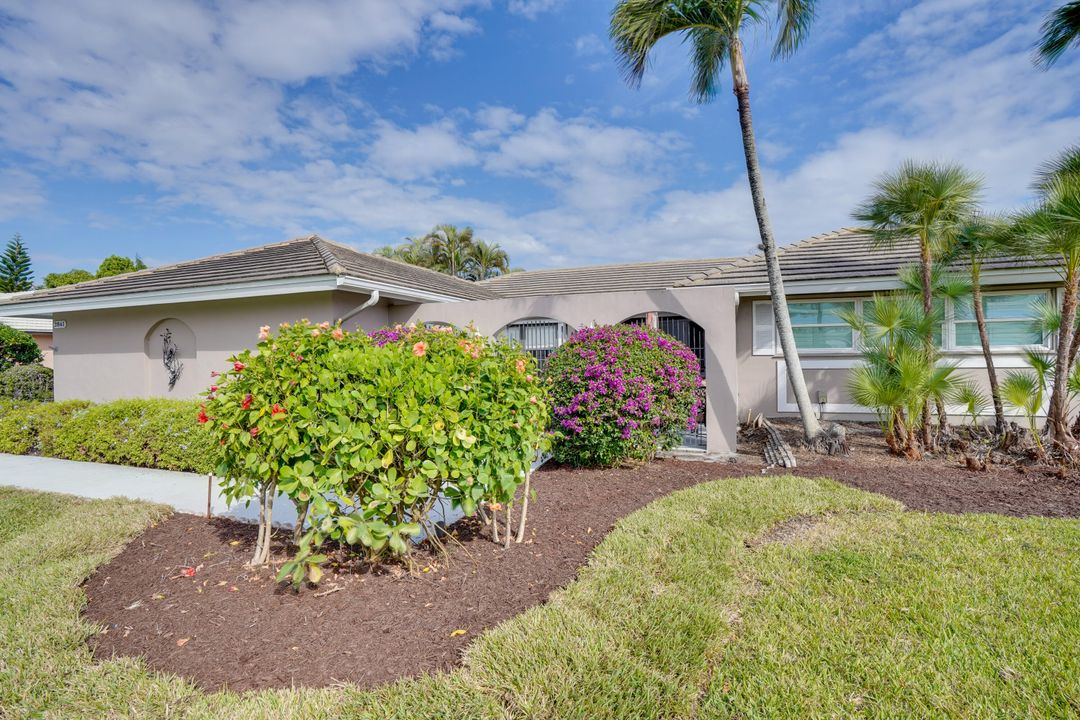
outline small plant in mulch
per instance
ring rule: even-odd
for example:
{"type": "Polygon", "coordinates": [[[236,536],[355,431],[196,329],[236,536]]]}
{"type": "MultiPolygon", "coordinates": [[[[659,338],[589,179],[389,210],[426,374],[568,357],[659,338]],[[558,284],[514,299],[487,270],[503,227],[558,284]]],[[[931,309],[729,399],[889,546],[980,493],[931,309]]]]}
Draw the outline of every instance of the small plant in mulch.
{"type": "Polygon", "coordinates": [[[546,371],[546,379],[551,390],[554,424],[557,437],[553,453],[557,461],[578,466],[612,466],[629,461],[648,461],[659,451],[678,446],[684,432],[694,429],[705,400],[698,358],[688,347],[659,330],[638,326],[616,325],[582,329],[574,334],[553,354],[546,371]]]}
{"type": "MultiPolygon", "coordinates": [[[[447,327],[400,326],[370,334],[347,332],[338,326],[305,322],[281,325],[276,335],[264,325],[257,349],[230,358],[231,367],[216,377],[197,416],[225,452],[219,470],[229,502],[258,500],[260,522],[253,565],[269,562],[273,499],[280,490],[297,507],[296,556],[283,567],[280,577],[300,586],[305,579],[318,582],[325,556],[319,549],[328,539],[360,548],[369,560],[409,555],[412,538],[423,532],[431,543],[438,543],[440,531],[429,518],[440,498],[471,516],[485,503],[494,508],[509,507],[519,486],[525,483],[538,450],[546,443],[547,394],[536,378],[535,361],[510,344],[447,327]]],[[[518,523],[524,527],[524,509],[518,523]]]]}

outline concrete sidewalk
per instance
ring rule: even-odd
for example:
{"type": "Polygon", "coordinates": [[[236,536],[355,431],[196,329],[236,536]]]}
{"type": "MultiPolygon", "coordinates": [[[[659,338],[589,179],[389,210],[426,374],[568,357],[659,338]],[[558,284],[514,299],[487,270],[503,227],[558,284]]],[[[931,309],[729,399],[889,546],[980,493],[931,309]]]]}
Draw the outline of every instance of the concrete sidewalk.
{"type": "MultiPolygon", "coordinates": [[[[31,456],[0,454],[0,484],[31,490],[70,494],[90,498],[124,497],[169,505],[181,512],[206,515],[209,478],[199,474],[31,456]]],[[[215,482],[211,499],[211,514],[252,522],[258,521],[258,510],[255,504],[246,508],[242,502],[230,507],[221,496],[220,489],[215,482]]],[[[296,520],[295,507],[284,495],[279,495],[274,504],[274,526],[292,527],[296,520]]]]}

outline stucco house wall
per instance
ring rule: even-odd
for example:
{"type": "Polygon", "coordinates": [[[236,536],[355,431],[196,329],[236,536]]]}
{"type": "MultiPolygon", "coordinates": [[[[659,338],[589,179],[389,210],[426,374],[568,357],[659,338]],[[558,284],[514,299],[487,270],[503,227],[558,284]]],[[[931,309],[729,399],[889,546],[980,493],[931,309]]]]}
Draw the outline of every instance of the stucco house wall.
{"type": "Polygon", "coordinates": [[[649,311],[673,313],[691,319],[704,329],[706,344],[707,406],[707,452],[711,454],[727,454],[735,451],[737,430],[736,397],[739,381],[735,349],[735,292],[729,288],[716,286],[705,288],[539,296],[453,303],[430,303],[412,307],[390,307],[390,323],[427,322],[446,322],[460,327],[472,324],[483,334],[493,335],[510,323],[528,318],[548,318],[564,322],[575,330],[585,326],[616,323],[649,311]]]}
{"type": "Polygon", "coordinates": [[[64,325],[54,331],[55,396],[57,400],[80,399],[103,401],[126,397],[193,397],[210,385],[210,371],[223,369],[229,356],[257,343],[258,329],[261,325],[275,326],[284,321],[292,322],[305,317],[317,322],[336,319],[334,300],[329,292],[176,304],[150,305],[142,307],[62,313],[54,317],[64,325]],[[172,332],[184,368],[173,390],[168,389],[168,375],[161,361],[162,333],[166,327],[172,332]]]}

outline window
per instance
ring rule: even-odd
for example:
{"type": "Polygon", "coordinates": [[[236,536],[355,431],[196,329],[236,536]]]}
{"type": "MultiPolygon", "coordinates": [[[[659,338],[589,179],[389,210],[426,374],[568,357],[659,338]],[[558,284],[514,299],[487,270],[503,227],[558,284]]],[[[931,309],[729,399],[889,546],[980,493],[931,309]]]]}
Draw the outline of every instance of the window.
{"type": "Polygon", "coordinates": [[[569,329],[566,324],[555,320],[544,318],[538,318],[519,321],[508,325],[501,331],[500,335],[518,343],[522,349],[532,355],[537,361],[541,369],[545,368],[547,360],[555,350],[565,342],[569,335],[569,329]]]}
{"type": "MultiPolygon", "coordinates": [[[[1044,345],[1045,339],[1038,318],[1037,305],[1049,301],[1049,294],[1044,291],[1036,292],[983,294],[983,306],[989,340],[992,347],[1020,347],[1032,345],[1044,345]]],[[[971,298],[965,298],[954,303],[955,334],[954,343],[957,348],[979,348],[981,344],[971,298]]]]}
{"type": "MultiPolygon", "coordinates": [[[[937,298],[933,300],[934,313],[937,317],[941,318],[941,322],[934,327],[934,335],[935,347],[940,348],[944,347],[945,330],[947,325],[946,318],[946,307],[944,298],[937,298]]],[[[871,299],[861,301],[863,317],[868,324],[873,325],[874,301],[871,299]]]]}
{"type": "Polygon", "coordinates": [[[796,302],[788,304],[796,347],[802,350],[849,350],[854,348],[854,334],[852,329],[839,315],[843,312],[855,312],[855,301],[819,301],[817,302],[796,302]]]}

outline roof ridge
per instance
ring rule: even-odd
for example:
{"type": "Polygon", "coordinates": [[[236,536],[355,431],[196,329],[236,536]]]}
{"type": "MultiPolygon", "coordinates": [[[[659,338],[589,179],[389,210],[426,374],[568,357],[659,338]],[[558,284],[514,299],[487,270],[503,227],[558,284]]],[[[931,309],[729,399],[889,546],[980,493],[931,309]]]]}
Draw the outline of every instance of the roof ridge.
{"type": "Polygon", "coordinates": [[[307,240],[314,236],[292,238],[279,242],[239,249],[200,258],[175,262],[148,268],[85,281],[53,288],[45,288],[26,293],[27,298],[37,298],[56,291],[75,286],[85,287],[105,285],[118,281],[122,278],[125,282],[134,277],[150,275],[159,271],[182,267],[193,264],[223,258],[237,256],[263,249],[279,247],[307,240]]]}
{"type": "Polygon", "coordinates": [[[325,240],[316,234],[312,234],[307,238],[312,244],[324,262],[328,271],[332,274],[339,275],[343,275],[347,274],[346,270],[340,261],[327,245],[332,243],[325,240]]]}
{"type": "Polygon", "coordinates": [[[660,260],[619,263],[606,263],[553,268],[540,268],[503,274],[477,282],[477,284],[487,284],[504,279],[542,273],[552,273],[572,271],[586,271],[613,268],[621,268],[651,265],[702,262],[731,262],[735,258],[727,257],[718,257],[716,258],[671,258],[660,260]]]}

